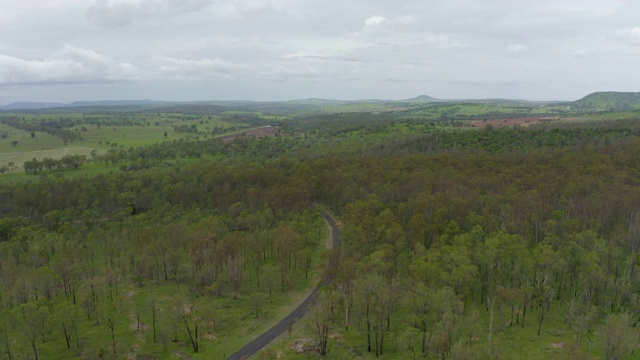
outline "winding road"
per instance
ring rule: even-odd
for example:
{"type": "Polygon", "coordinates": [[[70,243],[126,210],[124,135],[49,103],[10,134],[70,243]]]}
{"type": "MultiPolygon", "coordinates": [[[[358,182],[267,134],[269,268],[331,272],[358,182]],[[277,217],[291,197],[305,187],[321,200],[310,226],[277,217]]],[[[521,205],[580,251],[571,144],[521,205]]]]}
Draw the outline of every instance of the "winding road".
{"type": "MultiPolygon", "coordinates": [[[[315,303],[319,290],[323,285],[331,282],[331,277],[325,277],[314,289],[308,296],[293,312],[288,315],[277,324],[229,357],[228,360],[239,360],[248,358],[267,345],[281,334],[288,330],[289,326],[294,323],[303,316],[304,316],[309,306],[315,303]]],[[[335,221],[327,212],[323,211],[323,216],[329,228],[331,240],[330,244],[330,248],[335,248],[340,246],[339,231],[335,221]]],[[[335,263],[336,259],[332,256],[329,260],[329,269],[335,263]]]]}

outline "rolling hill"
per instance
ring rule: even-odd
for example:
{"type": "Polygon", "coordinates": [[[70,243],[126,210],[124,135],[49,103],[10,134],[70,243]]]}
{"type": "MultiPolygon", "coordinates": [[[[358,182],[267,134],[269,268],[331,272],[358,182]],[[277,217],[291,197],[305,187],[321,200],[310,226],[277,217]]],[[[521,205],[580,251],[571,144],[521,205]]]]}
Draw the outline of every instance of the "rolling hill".
{"type": "Polygon", "coordinates": [[[577,110],[592,112],[609,111],[621,111],[640,110],[640,92],[596,92],[588,95],[579,100],[573,102],[568,104],[577,110]]]}

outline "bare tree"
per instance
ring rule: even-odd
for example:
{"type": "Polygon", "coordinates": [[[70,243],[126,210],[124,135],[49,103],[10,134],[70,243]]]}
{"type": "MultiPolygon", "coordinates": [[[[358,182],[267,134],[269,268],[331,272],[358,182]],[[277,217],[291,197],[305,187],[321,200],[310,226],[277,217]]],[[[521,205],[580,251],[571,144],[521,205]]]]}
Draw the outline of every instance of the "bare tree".
{"type": "Polygon", "coordinates": [[[111,338],[112,342],[112,350],[113,354],[117,354],[116,347],[115,328],[117,324],[118,319],[120,312],[121,304],[111,302],[107,303],[101,303],[98,308],[98,319],[99,323],[107,327],[110,331],[111,338]]]}
{"type": "Polygon", "coordinates": [[[198,310],[194,303],[182,299],[177,302],[176,307],[176,312],[178,316],[183,323],[188,334],[193,349],[195,353],[199,353],[199,319],[200,321],[198,310]]]}
{"type": "Polygon", "coordinates": [[[313,332],[318,346],[318,350],[321,356],[325,356],[327,353],[329,334],[331,328],[332,328],[334,320],[334,300],[332,292],[322,292],[320,295],[313,309],[312,308],[310,319],[312,323],[313,332]]]}
{"type": "Polygon", "coordinates": [[[22,332],[28,339],[33,351],[35,360],[39,360],[37,345],[38,337],[41,337],[44,342],[44,334],[45,324],[49,316],[49,312],[47,306],[38,306],[34,301],[21,305],[15,309],[15,317],[18,321],[18,325],[22,332]]]}
{"type": "Polygon", "coordinates": [[[155,344],[157,341],[157,333],[156,329],[157,321],[157,314],[159,309],[156,296],[154,294],[150,295],[147,301],[147,305],[150,311],[151,311],[152,319],[152,326],[153,340],[155,344]]]}

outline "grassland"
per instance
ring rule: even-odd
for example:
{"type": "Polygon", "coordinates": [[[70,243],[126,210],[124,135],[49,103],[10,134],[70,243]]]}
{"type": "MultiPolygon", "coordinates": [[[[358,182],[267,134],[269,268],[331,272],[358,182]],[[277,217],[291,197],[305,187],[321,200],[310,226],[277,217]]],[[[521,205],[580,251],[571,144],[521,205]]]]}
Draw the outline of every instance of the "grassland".
{"type": "MultiPolygon", "coordinates": [[[[24,123],[35,126],[52,120],[67,125],[62,128],[77,136],[70,141],[43,131],[32,131],[16,128],[0,122],[0,134],[6,134],[0,141],[0,167],[13,165],[11,172],[21,172],[23,162],[34,159],[41,160],[46,157],[59,159],[66,155],[79,154],[91,159],[92,153],[100,155],[112,148],[125,148],[140,147],[189,137],[203,139],[208,139],[250,128],[250,125],[221,120],[218,116],[200,116],[152,113],[127,115],[117,114],[86,115],[78,114],[55,114],[19,115],[24,123]]],[[[17,115],[3,115],[9,117],[17,115]]]]}
{"type": "MultiPolygon", "coordinates": [[[[603,353],[602,342],[604,327],[595,329],[583,340],[582,344],[577,344],[575,334],[563,319],[565,314],[560,309],[553,309],[548,313],[540,334],[537,334],[537,314],[531,314],[523,328],[521,322],[510,324],[508,311],[503,308],[500,319],[494,323],[494,333],[490,342],[487,337],[490,314],[486,307],[474,307],[468,307],[462,317],[461,323],[477,336],[454,339],[451,356],[455,358],[490,358],[540,360],[561,360],[574,358],[577,348],[588,358],[597,357],[603,353]],[[464,344],[468,351],[456,353],[456,343],[464,344]]],[[[318,359],[317,353],[309,352],[296,352],[296,344],[313,342],[316,336],[312,319],[307,318],[289,334],[286,333],[256,355],[256,359],[271,359],[275,358],[288,360],[301,359],[318,359]]],[[[327,359],[376,359],[375,354],[367,352],[365,324],[352,324],[348,331],[335,327],[331,329],[327,359]]],[[[412,340],[407,339],[408,334],[392,333],[388,337],[383,358],[392,360],[415,359],[423,359],[434,360],[439,358],[434,352],[424,357],[420,354],[419,332],[412,340]]],[[[399,308],[398,313],[400,318],[404,310],[399,308]]],[[[639,359],[639,355],[628,359],[639,359]]]]}
{"type": "MultiPolygon", "coordinates": [[[[248,296],[241,296],[236,299],[228,297],[203,297],[196,299],[192,304],[206,313],[207,322],[201,324],[200,349],[199,354],[191,354],[189,358],[200,359],[223,359],[239,349],[276,323],[287,314],[302,300],[315,285],[315,276],[306,281],[298,281],[294,289],[285,292],[278,290],[274,291],[272,302],[265,302],[259,319],[254,316],[248,296]]],[[[183,341],[178,342],[170,341],[175,337],[182,339],[188,339],[186,331],[181,324],[175,325],[175,329],[164,335],[171,338],[164,344],[160,341],[153,342],[152,321],[148,308],[149,299],[156,298],[160,306],[158,318],[169,318],[175,311],[173,303],[180,298],[187,298],[189,291],[185,286],[182,292],[176,292],[176,287],[171,285],[147,285],[142,287],[130,285],[119,290],[122,298],[118,304],[116,335],[118,352],[121,356],[145,358],[174,358],[175,354],[191,353],[191,344],[183,341]]],[[[77,332],[82,352],[76,352],[74,358],[93,358],[92,356],[111,353],[110,334],[108,328],[89,321],[79,321],[77,332]]],[[[57,335],[58,329],[52,326],[48,333],[49,339],[40,346],[41,359],[69,359],[75,350],[66,348],[64,341],[57,335]]],[[[25,355],[30,351],[24,348],[25,355]]]]}

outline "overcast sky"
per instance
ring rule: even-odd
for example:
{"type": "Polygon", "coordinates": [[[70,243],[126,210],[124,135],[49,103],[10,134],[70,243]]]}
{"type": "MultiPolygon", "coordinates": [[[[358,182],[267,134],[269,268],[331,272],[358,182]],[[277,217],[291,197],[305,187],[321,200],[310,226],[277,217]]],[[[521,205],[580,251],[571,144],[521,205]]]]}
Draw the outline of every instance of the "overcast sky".
{"type": "Polygon", "coordinates": [[[18,101],[55,101],[137,99],[172,100],[281,100],[307,98],[356,99],[402,99],[424,94],[440,98],[517,98],[533,100],[574,100],[594,91],[640,91],[640,1],[590,0],[223,0],[0,0],[0,105],[18,101]]]}

